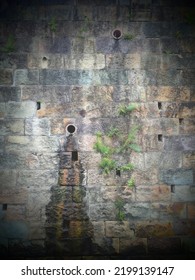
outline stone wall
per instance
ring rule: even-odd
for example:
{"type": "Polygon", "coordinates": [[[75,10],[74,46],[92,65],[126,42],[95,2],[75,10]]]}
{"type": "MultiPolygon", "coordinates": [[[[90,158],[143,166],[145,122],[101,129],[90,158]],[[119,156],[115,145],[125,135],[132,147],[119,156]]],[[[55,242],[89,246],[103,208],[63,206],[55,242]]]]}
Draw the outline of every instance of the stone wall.
{"type": "Polygon", "coordinates": [[[195,101],[194,84],[195,64],[195,10],[190,1],[136,0],[73,1],[63,0],[33,1],[34,5],[22,0],[13,2],[4,0],[0,7],[1,18],[0,25],[0,200],[0,258],[57,258],[64,259],[77,258],[85,259],[182,258],[193,258],[195,251],[195,185],[194,181],[195,145],[194,107],[195,101]],[[103,174],[100,168],[101,155],[94,150],[96,134],[101,132],[111,147],[117,144],[114,140],[106,136],[111,127],[117,128],[121,136],[127,135],[129,128],[139,125],[136,141],[142,149],[140,153],[133,151],[115,155],[115,160],[122,165],[130,161],[135,165],[132,174],[136,185],[132,187],[127,186],[128,172],[112,170],[108,175],[103,174]],[[133,103],[139,106],[128,116],[119,115],[119,107],[133,103]],[[121,30],[123,36],[118,41],[111,34],[114,29],[121,30]],[[75,133],[69,133],[66,127],[71,124],[75,126],[75,133]],[[117,209],[117,199],[122,200],[122,205],[117,209]]]}

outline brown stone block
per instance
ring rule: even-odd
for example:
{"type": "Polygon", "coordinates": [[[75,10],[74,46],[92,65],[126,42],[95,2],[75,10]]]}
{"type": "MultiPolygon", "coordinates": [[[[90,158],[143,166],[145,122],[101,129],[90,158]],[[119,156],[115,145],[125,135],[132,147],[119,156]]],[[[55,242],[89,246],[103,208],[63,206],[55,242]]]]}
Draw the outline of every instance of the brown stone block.
{"type": "Polygon", "coordinates": [[[143,134],[152,135],[162,134],[165,135],[178,135],[179,131],[179,126],[178,119],[165,118],[162,118],[158,119],[149,119],[145,120],[143,124],[145,126],[142,128],[143,134]]]}
{"type": "Polygon", "coordinates": [[[190,88],[188,87],[180,87],[162,86],[158,87],[154,86],[150,87],[147,87],[147,100],[150,101],[160,101],[164,102],[171,101],[189,101],[190,99],[190,88]]]}
{"type": "Polygon", "coordinates": [[[92,237],[93,235],[93,228],[92,224],[88,221],[70,221],[69,228],[69,237],[72,238],[81,238],[92,237]]]}
{"type": "Polygon", "coordinates": [[[0,203],[3,204],[26,204],[28,199],[28,192],[26,188],[15,189],[13,188],[14,189],[9,189],[1,190],[0,193],[0,203]]]}
{"type": "Polygon", "coordinates": [[[6,212],[6,220],[21,220],[19,221],[25,220],[26,216],[26,208],[24,204],[20,204],[16,205],[8,204],[8,206],[6,212]]]}
{"type": "Polygon", "coordinates": [[[186,203],[179,202],[175,202],[175,203],[169,205],[167,209],[167,212],[171,214],[173,218],[174,215],[175,216],[181,218],[186,218],[186,203]]]}
{"type": "Polygon", "coordinates": [[[169,222],[163,222],[161,223],[157,221],[152,221],[154,222],[146,222],[140,223],[142,222],[137,223],[135,233],[136,237],[148,238],[151,237],[166,237],[173,236],[174,234],[173,227],[171,223],[169,222]]]}
{"type": "Polygon", "coordinates": [[[188,168],[195,168],[195,152],[187,152],[183,153],[183,167],[188,168]]]}
{"type": "Polygon", "coordinates": [[[105,222],[103,221],[92,221],[93,231],[94,239],[102,238],[105,237],[105,222]]]}
{"type": "Polygon", "coordinates": [[[140,202],[151,201],[151,202],[156,201],[170,201],[171,197],[170,187],[166,185],[156,185],[154,186],[138,186],[138,188],[136,190],[136,200],[140,202]]]}
{"type": "Polygon", "coordinates": [[[181,246],[181,242],[180,238],[149,238],[148,241],[148,253],[154,255],[161,257],[161,255],[167,255],[171,257],[172,255],[179,254],[182,252],[181,246]]]}
{"type": "Polygon", "coordinates": [[[136,186],[143,185],[154,185],[158,183],[159,182],[158,175],[158,168],[151,168],[144,171],[136,170],[133,173],[133,177],[135,181],[136,186]]]}
{"type": "Polygon", "coordinates": [[[7,69],[3,70],[5,69],[0,69],[0,84],[3,85],[11,85],[13,82],[13,75],[12,70],[7,69]]]}
{"type": "Polygon", "coordinates": [[[195,120],[193,119],[187,119],[187,118],[185,119],[181,118],[181,123],[179,127],[180,131],[180,134],[195,134],[195,120]]]}
{"type": "Polygon", "coordinates": [[[134,237],[134,231],[131,227],[130,223],[125,221],[121,222],[111,221],[107,221],[105,222],[106,228],[106,236],[108,237],[123,238],[121,237],[130,238],[134,237]]]}
{"type": "Polygon", "coordinates": [[[189,203],[187,207],[188,211],[188,218],[191,219],[195,219],[195,203],[189,203]]]}
{"type": "Polygon", "coordinates": [[[119,249],[120,247],[120,254],[125,255],[133,255],[135,256],[140,255],[144,255],[146,254],[147,246],[147,239],[145,238],[134,238],[128,239],[120,238],[119,249]]]}
{"type": "Polygon", "coordinates": [[[60,170],[59,183],[59,184],[63,186],[70,185],[74,186],[75,185],[79,185],[80,183],[80,171],[77,169],[62,169],[64,170],[60,170]]]}
{"type": "Polygon", "coordinates": [[[55,118],[50,120],[51,128],[51,134],[57,135],[61,134],[65,134],[66,133],[66,129],[67,125],[72,124],[76,123],[75,122],[75,120],[70,118],[65,118],[63,119],[59,118],[55,118]]]}
{"type": "Polygon", "coordinates": [[[163,141],[158,141],[158,135],[142,135],[140,140],[143,153],[145,150],[145,152],[152,151],[162,151],[163,147],[163,141]]]}

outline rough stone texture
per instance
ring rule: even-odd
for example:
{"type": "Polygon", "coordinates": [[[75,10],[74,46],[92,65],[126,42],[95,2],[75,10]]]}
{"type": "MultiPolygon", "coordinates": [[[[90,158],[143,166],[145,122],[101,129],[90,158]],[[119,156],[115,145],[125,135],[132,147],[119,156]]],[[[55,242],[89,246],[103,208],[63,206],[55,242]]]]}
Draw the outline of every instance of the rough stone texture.
{"type": "Polygon", "coordinates": [[[195,36],[194,27],[189,20],[188,14],[192,9],[191,1],[88,0],[68,1],[57,0],[41,1],[35,5],[19,0],[14,4],[0,7],[0,209],[0,258],[17,259],[120,259],[179,258],[194,258],[195,212],[194,152],[195,148],[194,108],[195,102],[194,72],[195,56],[195,36]],[[107,145],[119,149],[121,140],[127,137],[130,128],[139,127],[135,140],[142,150],[138,153],[129,149],[113,156],[117,165],[122,166],[131,162],[134,166],[132,171],[115,168],[108,174],[103,174],[100,163],[103,156],[95,151],[96,133],[101,132],[107,145]],[[119,115],[120,107],[134,103],[138,106],[134,111],[119,115]],[[113,38],[112,31],[120,28],[122,37],[118,41],[113,38]],[[109,129],[118,128],[118,136],[108,137],[109,129]],[[71,134],[67,129],[67,125],[75,125],[75,131],[71,134]],[[128,186],[130,177],[134,179],[136,185],[128,186]]]}

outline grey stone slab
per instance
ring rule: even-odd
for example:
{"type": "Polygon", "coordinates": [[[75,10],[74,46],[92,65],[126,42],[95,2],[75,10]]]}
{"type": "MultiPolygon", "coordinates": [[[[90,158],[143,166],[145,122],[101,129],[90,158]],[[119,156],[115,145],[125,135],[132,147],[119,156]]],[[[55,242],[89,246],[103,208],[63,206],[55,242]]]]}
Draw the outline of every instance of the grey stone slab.
{"type": "Polygon", "coordinates": [[[22,102],[8,102],[6,105],[7,116],[11,118],[24,118],[31,117],[35,116],[36,112],[36,103],[31,101],[24,101],[22,102]]]}
{"type": "Polygon", "coordinates": [[[19,70],[15,70],[14,79],[14,84],[17,85],[38,85],[39,83],[39,74],[38,70],[33,70],[21,69],[17,69],[19,70]]]}
{"type": "Polygon", "coordinates": [[[0,102],[17,101],[17,102],[21,100],[21,89],[18,87],[7,87],[9,86],[5,87],[3,86],[1,87],[0,88],[0,102]]]}
{"type": "Polygon", "coordinates": [[[50,133],[50,123],[48,119],[46,118],[40,118],[42,119],[36,118],[32,118],[30,119],[26,119],[25,122],[25,135],[49,135],[50,133]]]}
{"type": "Polygon", "coordinates": [[[188,135],[184,136],[185,135],[181,136],[176,136],[164,137],[164,149],[167,151],[193,151],[195,146],[195,137],[193,134],[192,136],[188,135]]]}
{"type": "Polygon", "coordinates": [[[193,185],[193,170],[189,169],[185,170],[185,169],[170,169],[166,170],[162,170],[160,173],[160,180],[166,183],[166,184],[173,185],[193,185]]]}
{"type": "Polygon", "coordinates": [[[70,52],[70,46],[71,48],[70,39],[69,37],[62,36],[64,37],[54,37],[54,39],[52,38],[45,38],[40,40],[40,44],[39,48],[42,53],[46,52],[47,53],[61,53],[65,54],[70,52]]]}
{"type": "Polygon", "coordinates": [[[5,54],[0,54],[0,67],[1,69],[10,68],[14,69],[19,68],[26,68],[27,66],[27,55],[25,54],[5,53],[7,54],[3,53],[5,54]]]}
{"type": "Polygon", "coordinates": [[[9,120],[0,120],[0,135],[11,135],[9,134],[13,135],[17,134],[20,135],[24,135],[24,121],[22,120],[11,120],[7,119],[9,120]]]}
{"type": "Polygon", "coordinates": [[[6,69],[0,69],[0,85],[12,85],[13,81],[13,75],[12,70],[6,69]]]}
{"type": "Polygon", "coordinates": [[[28,234],[29,230],[27,223],[18,221],[0,221],[0,238],[8,238],[6,239],[15,238],[26,239],[28,238],[28,234]]]}
{"type": "Polygon", "coordinates": [[[191,189],[193,188],[188,185],[176,185],[174,189],[174,193],[172,193],[172,201],[175,202],[191,202],[195,201],[195,192],[190,191],[193,190],[191,189]]]}
{"type": "Polygon", "coordinates": [[[1,191],[5,189],[10,189],[16,187],[17,171],[13,170],[5,169],[7,170],[1,170],[0,173],[0,191],[1,191]]]}

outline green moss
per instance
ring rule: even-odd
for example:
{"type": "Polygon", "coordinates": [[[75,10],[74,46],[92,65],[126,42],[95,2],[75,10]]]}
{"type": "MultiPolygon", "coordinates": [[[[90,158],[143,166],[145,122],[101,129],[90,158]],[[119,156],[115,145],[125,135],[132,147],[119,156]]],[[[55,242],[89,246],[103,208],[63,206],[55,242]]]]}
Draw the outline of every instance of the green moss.
{"type": "Polygon", "coordinates": [[[119,199],[118,197],[115,201],[116,212],[117,211],[116,217],[119,221],[123,221],[125,219],[125,215],[124,206],[125,204],[123,200],[119,197],[119,199]]]}
{"type": "Polygon", "coordinates": [[[129,188],[133,188],[135,186],[135,182],[133,178],[132,178],[128,180],[127,184],[129,188]]]}
{"type": "Polygon", "coordinates": [[[2,47],[2,51],[6,52],[7,53],[14,52],[15,50],[15,40],[13,35],[11,33],[8,37],[6,42],[3,48],[2,47]]]}
{"type": "Polygon", "coordinates": [[[103,157],[105,158],[102,158],[100,163],[99,165],[100,167],[103,171],[103,173],[108,174],[113,170],[116,168],[116,162],[113,160],[107,157],[103,157]]]}
{"type": "Polygon", "coordinates": [[[134,36],[131,34],[124,34],[123,38],[126,40],[133,40],[134,36]]]}
{"type": "Polygon", "coordinates": [[[122,105],[120,106],[118,111],[119,115],[123,115],[124,116],[138,108],[138,105],[136,103],[132,103],[128,105],[122,105]]]}
{"type": "Polygon", "coordinates": [[[56,32],[57,28],[57,24],[56,19],[55,17],[52,17],[49,23],[50,30],[53,32],[56,32]]]}

